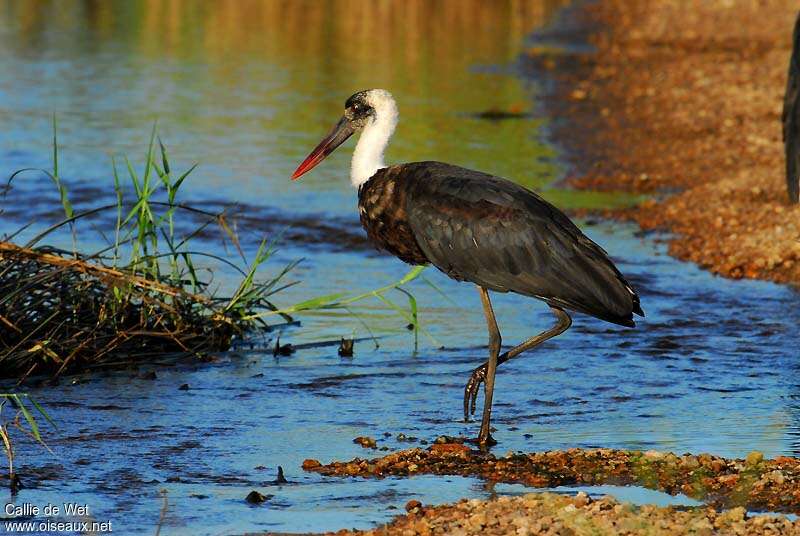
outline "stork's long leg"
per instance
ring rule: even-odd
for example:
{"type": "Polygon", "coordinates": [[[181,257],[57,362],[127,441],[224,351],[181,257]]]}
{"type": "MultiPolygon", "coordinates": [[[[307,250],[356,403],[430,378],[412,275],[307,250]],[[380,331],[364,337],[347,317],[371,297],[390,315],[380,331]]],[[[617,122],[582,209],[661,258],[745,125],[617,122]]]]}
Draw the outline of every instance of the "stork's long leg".
{"type": "Polygon", "coordinates": [[[500,333],[492,307],[488,292],[485,288],[478,286],[479,291],[487,324],[489,336],[489,358],[485,365],[486,369],[484,379],[484,405],[483,416],[478,440],[481,445],[491,444],[495,443],[490,434],[490,423],[495,374],[502,342],[500,333]]]}
{"type": "MultiPolygon", "coordinates": [[[[495,371],[497,366],[540,344],[549,339],[559,335],[568,329],[572,322],[571,318],[564,310],[553,306],[549,306],[557,319],[556,324],[550,329],[530,338],[519,345],[498,356],[496,364],[492,365],[492,358],[488,361],[475,369],[465,387],[464,398],[464,411],[465,421],[469,419],[470,413],[474,415],[476,407],[476,403],[480,384],[485,382],[488,388],[489,370],[491,368],[491,380],[493,389],[495,371]]],[[[484,418],[487,413],[484,408],[484,418]]],[[[488,293],[486,298],[488,302],[488,293]]]]}

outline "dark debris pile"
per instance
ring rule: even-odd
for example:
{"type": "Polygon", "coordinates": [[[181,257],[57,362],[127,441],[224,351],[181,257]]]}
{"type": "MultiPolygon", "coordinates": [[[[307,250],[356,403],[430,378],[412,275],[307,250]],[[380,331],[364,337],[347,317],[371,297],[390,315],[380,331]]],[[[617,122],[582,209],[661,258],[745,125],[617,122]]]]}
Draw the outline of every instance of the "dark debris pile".
{"type": "Polygon", "coordinates": [[[224,304],[204,295],[192,294],[161,281],[68,256],[48,249],[26,249],[7,242],[0,242],[0,377],[25,377],[31,374],[56,375],[101,365],[113,365],[166,354],[195,354],[228,349],[233,335],[244,327],[244,323],[224,311],[224,304]]]}

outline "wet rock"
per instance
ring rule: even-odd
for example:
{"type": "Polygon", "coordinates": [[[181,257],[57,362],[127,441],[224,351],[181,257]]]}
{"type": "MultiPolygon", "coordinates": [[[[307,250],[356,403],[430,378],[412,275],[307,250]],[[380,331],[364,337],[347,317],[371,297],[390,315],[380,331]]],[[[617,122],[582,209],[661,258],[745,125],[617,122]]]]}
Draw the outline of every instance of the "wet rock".
{"type": "Polygon", "coordinates": [[[253,490],[247,495],[245,499],[247,503],[254,504],[261,504],[267,501],[273,495],[265,495],[255,490],[253,490]]]}
{"type": "Polygon", "coordinates": [[[354,443],[358,444],[364,448],[377,449],[377,444],[376,440],[370,437],[364,436],[360,436],[353,439],[354,443]]]}
{"type": "Polygon", "coordinates": [[[435,444],[450,444],[463,443],[467,440],[462,437],[457,437],[442,435],[437,437],[434,441],[435,444]]]}
{"type": "Polygon", "coordinates": [[[179,387],[179,390],[183,391],[187,391],[190,389],[189,384],[185,383],[179,387]]]}
{"type": "Polygon", "coordinates": [[[353,357],[354,353],[354,339],[348,339],[342,338],[338,350],[338,355],[342,357],[353,357]]]}
{"type": "Polygon", "coordinates": [[[274,482],[277,484],[283,484],[288,483],[288,481],[285,477],[284,472],[282,466],[278,466],[278,471],[276,480],[274,482]]]}
{"type": "Polygon", "coordinates": [[[295,351],[294,347],[289,343],[282,345],[280,343],[280,337],[277,337],[275,345],[273,349],[273,357],[284,356],[288,356],[292,355],[295,351]]]}

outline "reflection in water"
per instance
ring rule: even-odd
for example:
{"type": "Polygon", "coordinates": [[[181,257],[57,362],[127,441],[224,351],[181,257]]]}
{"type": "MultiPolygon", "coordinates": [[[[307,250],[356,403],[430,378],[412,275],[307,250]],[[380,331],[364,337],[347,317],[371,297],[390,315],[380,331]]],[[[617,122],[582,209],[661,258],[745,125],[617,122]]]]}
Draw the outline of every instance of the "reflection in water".
{"type": "Polygon", "coordinates": [[[68,49],[80,46],[87,52],[100,50],[110,42],[123,42],[134,54],[159,57],[230,59],[230,54],[270,57],[316,58],[329,65],[344,57],[372,63],[378,58],[393,58],[398,68],[424,70],[423,63],[448,64],[453,57],[471,55],[488,62],[511,59],[525,36],[563,1],[554,0],[530,1],[511,0],[492,2],[477,0],[397,0],[373,2],[358,0],[218,0],[212,3],[189,0],[92,1],[88,0],[26,0],[4,2],[2,13],[8,27],[13,26],[18,37],[16,49],[28,53],[40,53],[45,40],[68,49]]]}
{"type": "MultiPolygon", "coordinates": [[[[304,196],[288,192],[285,177],[341,112],[344,99],[356,90],[381,86],[393,91],[401,107],[401,126],[388,158],[395,161],[444,160],[514,178],[532,185],[543,186],[555,177],[550,150],[539,143],[535,120],[480,121],[469,114],[489,109],[528,110],[531,93],[511,71],[525,36],[560,2],[410,1],[235,1],[207,2],[155,1],[135,2],[21,1],[4,3],[0,46],[9,53],[0,59],[0,68],[17,76],[0,81],[0,117],[17,131],[0,134],[4,146],[32,152],[27,158],[47,157],[51,111],[61,114],[62,140],[73,149],[64,153],[85,176],[107,175],[104,167],[86,161],[100,150],[138,152],[154,117],[158,117],[175,156],[203,162],[197,181],[208,187],[226,187],[234,200],[252,194],[280,199],[295,207],[307,203],[304,196]]],[[[340,155],[314,176],[303,179],[317,189],[351,194],[344,182],[347,157],[340,155]]]]}

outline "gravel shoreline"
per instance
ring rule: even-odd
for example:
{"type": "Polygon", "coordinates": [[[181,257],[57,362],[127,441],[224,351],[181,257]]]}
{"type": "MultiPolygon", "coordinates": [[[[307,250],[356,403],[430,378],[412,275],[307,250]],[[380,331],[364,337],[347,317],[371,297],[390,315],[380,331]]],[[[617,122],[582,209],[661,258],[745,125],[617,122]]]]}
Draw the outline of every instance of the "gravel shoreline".
{"type": "Polygon", "coordinates": [[[384,478],[388,476],[406,477],[423,474],[471,476],[493,483],[517,483],[536,488],[550,488],[569,485],[637,485],[675,495],[681,493],[717,508],[730,508],[741,506],[753,511],[800,513],[800,459],[785,457],[768,460],[759,452],[753,452],[744,459],[728,459],[708,454],[697,455],[603,449],[580,449],[527,453],[510,453],[501,457],[474,449],[463,443],[437,443],[425,449],[415,448],[394,452],[383,457],[336,462],[325,465],[316,460],[305,460],[303,470],[336,477],[384,478]]]}
{"type": "Polygon", "coordinates": [[[509,454],[499,457],[474,449],[459,439],[443,437],[426,449],[412,448],[371,459],[356,459],[324,465],[314,459],[302,463],[305,470],[333,477],[383,478],[389,476],[410,477],[423,474],[475,476],[490,482],[520,483],[532,487],[551,487],[567,485],[634,484],[674,494],[680,493],[705,501],[706,505],[699,507],[661,507],[623,503],[609,496],[594,500],[581,491],[574,496],[547,492],[532,493],[519,497],[501,497],[488,500],[464,499],[454,504],[429,507],[413,500],[406,504],[407,515],[396,516],[391,523],[367,531],[343,530],[331,534],[343,535],[488,534],[590,534],[595,535],[740,534],[767,535],[800,534],[800,521],[777,515],[749,515],[748,511],[767,511],[800,512],[800,459],[783,457],[767,461],[760,452],[753,452],[744,459],[727,459],[707,454],[696,455],[602,449],[509,454]]]}
{"type": "Polygon", "coordinates": [[[616,0],[585,5],[571,11],[567,39],[586,40],[595,46],[595,52],[555,54],[545,47],[528,53],[534,70],[545,69],[557,88],[545,99],[545,112],[553,118],[553,137],[565,150],[570,170],[567,180],[574,187],[650,194],[654,197],[633,208],[610,214],[635,220],[645,230],[669,230],[669,253],[726,277],[763,279],[786,283],[800,283],[800,206],[789,204],[785,186],[781,120],[782,102],[791,47],[792,26],[799,6],[792,0],[731,0],[687,3],[675,0],[616,0]]]}
{"type": "Polygon", "coordinates": [[[519,497],[501,497],[495,500],[463,500],[455,504],[427,508],[420,506],[407,515],[398,517],[388,525],[367,531],[338,531],[336,535],[388,536],[393,535],[406,536],[439,534],[456,536],[477,535],[578,535],[609,536],[622,534],[656,536],[729,534],[734,535],[795,535],[800,533],[800,522],[776,516],[762,516],[748,517],[743,507],[721,512],[708,508],[682,509],[673,507],[637,506],[619,502],[608,496],[595,500],[583,493],[572,496],[550,493],[532,493],[519,497]]]}

